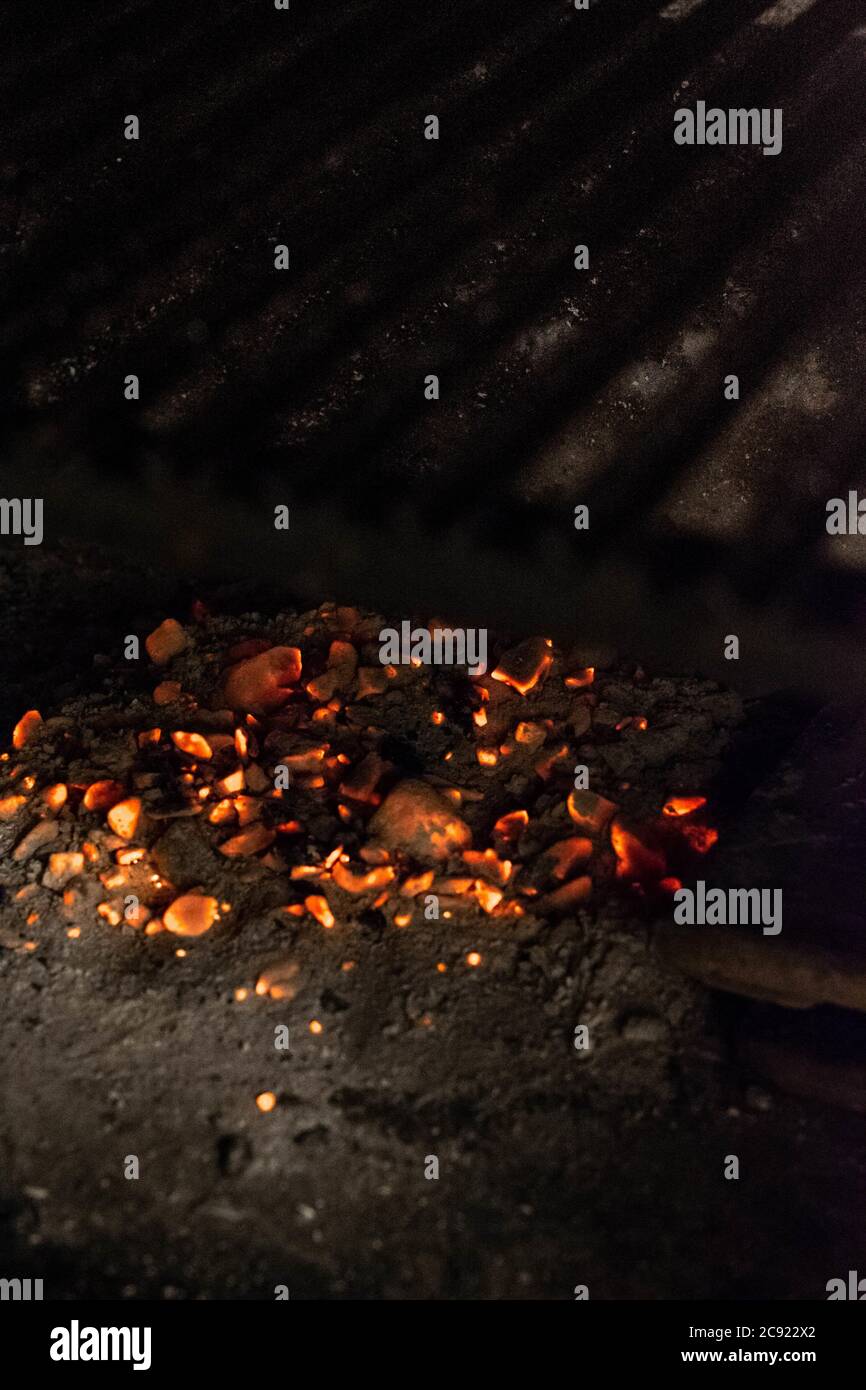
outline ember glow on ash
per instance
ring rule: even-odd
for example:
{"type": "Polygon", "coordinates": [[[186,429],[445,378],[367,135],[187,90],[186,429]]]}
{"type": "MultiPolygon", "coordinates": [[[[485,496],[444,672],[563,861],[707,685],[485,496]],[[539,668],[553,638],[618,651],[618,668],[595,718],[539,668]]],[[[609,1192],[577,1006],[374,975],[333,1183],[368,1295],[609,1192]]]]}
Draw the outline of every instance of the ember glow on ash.
{"type": "Polygon", "coordinates": [[[648,846],[643,839],[616,820],[612,822],[610,832],[611,842],[618,860],[617,875],[630,882],[642,883],[647,882],[658,882],[666,875],[667,867],[664,857],[660,852],[648,846]]]}
{"type": "MultiPolygon", "coordinates": [[[[595,758],[592,789],[579,790],[573,774],[590,750],[613,751],[612,766],[622,767],[656,736],[659,725],[646,676],[630,691],[621,675],[609,684],[595,668],[569,666],[548,637],[531,638],[500,652],[486,685],[452,669],[377,665],[379,617],[328,605],[287,625],[274,639],[242,632],[234,643],[219,639],[206,612],[190,630],[168,618],[146,638],[151,704],[137,691],[133,716],[83,746],[73,721],[29,710],[14,727],[11,751],[0,760],[0,832],[16,874],[40,859],[38,901],[21,908],[36,936],[60,909],[67,938],[99,924],[150,939],[217,935],[238,885],[280,885],[282,930],[295,921],[338,935],[362,913],[379,913],[385,926],[416,932],[433,922],[557,916],[590,909],[605,891],[664,893],[717,842],[718,832],[703,822],[708,799],[697,790],[663,787],[652,803],[642,788],[639,761],[628,777],[606,772],[605,758],[595,758]],[[195,821],[195,838],[210,849],[210,882],[173,881],[186,826],[195,821]],[[626,708],[611,704],[626,691],[626,708]]],[[[293,998],[297,983],[275,968],[260,975],[255,996],[293,998]]],[[[466,963],[481,965],[481,952],[472,951],[466,963]]]]}

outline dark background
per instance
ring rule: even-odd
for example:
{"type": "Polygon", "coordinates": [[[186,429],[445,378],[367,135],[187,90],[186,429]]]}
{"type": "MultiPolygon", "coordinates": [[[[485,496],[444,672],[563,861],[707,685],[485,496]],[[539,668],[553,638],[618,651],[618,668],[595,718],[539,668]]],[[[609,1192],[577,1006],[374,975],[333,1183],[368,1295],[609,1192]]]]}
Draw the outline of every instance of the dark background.
{"type": "Polygon", "coordinates": [[[863,450],[863,18],[853,0],[795,4],[601,2],[582,14],[563,1],[475,0],[427,5],[358,0],[332,7],[296,0],[286,13],[261,0],[214,5],[129,2],[9,9],[1,61],[3,495],[46,497],[46,545],[71,536],[114,546],[119,558],[222,581],[244,571],[286,596],[377,603],[520,631],[535,627],[730,677],[723,636],[741,636],[740,686],[766,690],[793,683],[825,693],[862,677],[862,540],[826,542],[825,501],[857,483],[863,450]],[[697,102],[783,108],[783,153],[765,158],[758,147],[687,148],[673,144],[673,111],[697,102]],[[292,506],[291,533],[273,531],[274,502],[292,506]],[[142,122],[139,142],[123,139],[123,118],[133,112],[142,122]],[[273,270],[274,244],[290,246],[291,270],[273,270]],[[590,532],[572,529],[576,504],[590,505],[590,532]],[[423,378],[440,375],[441,401],[424,401],[423,378]],[[740,376],[741,401],[724,400],[723,377],[740,376]],[[123,399],[126,374],[140,376],[141,401],[123,399]],[[590,246],[590,270],[573,270],[575,244],[590,246]],[[428,113],[441,121],[439,142],[421,136],[428,113]]]}

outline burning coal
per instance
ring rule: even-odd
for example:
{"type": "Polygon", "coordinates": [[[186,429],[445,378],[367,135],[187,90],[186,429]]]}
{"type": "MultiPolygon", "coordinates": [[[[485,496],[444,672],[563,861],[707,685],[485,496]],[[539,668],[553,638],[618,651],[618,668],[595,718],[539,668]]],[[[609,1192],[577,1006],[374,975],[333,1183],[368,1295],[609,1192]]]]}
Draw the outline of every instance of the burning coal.
{"type": "MultiPolygon", "coordinates": [[[[1,764],[0,824],[7,884],[31,913],[59,904],[71,937],[101,922],[143,933],[196,939],[233,917],[233,901],[252,882],[266,882],[281,911],[329,932],[370,911],[398,929],[460,914],[513,918],[558,916],[585,909],[602,894],[622,888],[646,896],[675,893],[683,870],[713,845],[717,833],[705,824],[707,800],[694,786],[677,785],[675,757],[670,781],[641,786],[641,765],[657,766],[671,736],[666,682],[652,683],[642,672],[601,674],[541,636],[499,650],[488,682],[469,672],[417,662],[380,664],[381,618],[331,604],[253,635],[231,620],[209,619],[200,604],[189,627],[167,618],[145,639],[151,689],[129,689],[129,663],[118,662],[115,703],[93,706],[85,720],[30,710],[20,718],[1,764]]],[[[699,687],[695,697],[725,701],[713,687],[699,687]]]]}

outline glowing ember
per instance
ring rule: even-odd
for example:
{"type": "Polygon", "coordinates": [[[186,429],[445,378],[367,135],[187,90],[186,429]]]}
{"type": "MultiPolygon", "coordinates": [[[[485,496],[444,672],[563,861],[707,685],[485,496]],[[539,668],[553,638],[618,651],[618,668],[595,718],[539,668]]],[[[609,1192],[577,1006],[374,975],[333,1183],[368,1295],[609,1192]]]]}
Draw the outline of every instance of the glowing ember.
{"type": "Polygon", "coordinates": [[[471,833],[468,826],[455,814],[449,802],[432,786],[420,780],[406,780],[396,785],[370,822],[370,832],[388,849],[405,851],[422,863],[430,864],[447,859],[452,853],[461,851],[471,845],[471,833]]]}
{"type": "Polygon", "coordinates": [[[570,750],[567,745],[560,745],[559,747],[541,755],[533,764],[534,771],[544,782],[549,779],[558,763],[565,762],[570,759],[570,750]]]}
{"type": "Polygon", "coordinates": [[[386,866],[370,869],[366,873],[358,875],[353,873],[343,864],[339,862],[333,865],[332,876],[337,886],[347,892],[355,894],[380,889],[393,881],[395,877],[394,867],[386,866]]]}
{"type": "Polygon", "coordinates": [[[391,769],[392,765],[375,753],[369,753],[356,765],[340,785],[340,793],[350,799],[372,805],[380,805],[381,798],[376,789],[380,781],[391,769]]]}
{"type": "Polygon", "coordinates": [[[575,672],[565,677],[564,683],[568,689],[576,689],[583,688],[592,684],[595,677],[595,668],[588,667],[575,672]]]}
{"type": "Polygon", "coordinates": [[[237,796],[232,802],[240,826],[246,826],[260,818],[262,811],[262,803],[254,797],[246,796],[237,796]]]}
{"type": "Polygon", "coordinates": [[[138,863],[144,858],[145,852],[142,848],[130,848],[132,849],[119,850],[116,855],[117,863],[121,865],[130,865],[138,863]]]}
{"type": "Polygon", "coordinates": [[[335,919],[331,911],[326,898],[320,895],[311,895],[304,899],[304,905],[310,913],[324,928],[329,929],[333,928],[335,924],[335,919]]]}
{"type": "Polygon", "coordinates": [[[62,783],[56,783],[45,789],[42,794],[42,798],[50,810],[56,812],[60,811],[67,801],[68,795],[68,790],[66,784],[62,783]]]}
{"type": "Polygon", "coordinates": [[[225,705],[234,710],[250,711],[255,714],[266,714],[282,707],[290,697],[291,689],[300,679],[302,667],[301,651],[294,647],[273,647],[233,667],[227,675],[224,686],[225,705]]]}
{"type": "Polygon", "coordinates": [[[663,814],[670,817],[681,817],[686,816],[706,805],[706,797],[699,796],[691,797],[671,797],[663,807],[663,814]]]}
{"type": "MultiPolygon", "coordinates": [[[[309,916],[326,930],[360,914],[340,893],[380,910],[396,929],[416,924],[423,937],[422,900],[436,894],[443,920],[482,912],[493,918],[576,913],[594,892],[590,869],[607,892],[616,856],[616,878],[642,893],[674,890],[666,858],[683,874],[691,856],[707,853],[718,832],[693,822],[706,797],[669,795],[661,816],[625,823],[618,803],[580,788],[585,758],[605,791],[615,788],[624,806],[646,807],[646,795],[624,796],[639,781],[627,758],[654,760],[654,739],[642,751],[631,732],[647,729],[647,718],[613,711],[645,706],[653,720],[660,705],[651,685],[620,702],[614,686],[568,698],[594,683],[595,669],[562,665],[548,638],[533,638],[504,653],[485,685],[437,672],[373,665],[378,621],[331,605],[306,622],[310,648],[271,646],[265,638],[245,636],[222,656],[210,634],[168,620],[146,639],[150,658],[162,667],[196,643],[179,680],[159,680],[154,702],[198,712],[166,723],[196,723],[203,731],[137,728],[142,702],[136,699],[117,725],[99,715],[99,739],[78,740],[68,718],[50,721],[52,736],[69,757],[69,780],[43,787],[44,766],[7,755],[0,821],[9,821],[7,853],[14,866],[45,855],[48,866],[27,870],[42,918],[45,890],[64,894],[67,921],[99,900],[90,876],[112,895],[96,909],[105,922],[190,937],[206,933],[219,916],[217,899],[176,889],[156,871],[157,863],[182,886],[208,880],[207,859],[183,861],[184,835],[220,852],[219,888],[225,893],[231,874],[240,885],[239,906],[280,903],[279,883],[301,885],[301,899],[278,909],[278,921],[309,916]],[[126,911],[128,893],[141,900],[135,913],[126,911]],[[545,689],[550,669],[567,674],[545,689]],[[432,732],[449,727],[449,748],[432,732]],[[632,746],[612,747],[617,729],[632,746]],[[529,809],[504,810],[520,798],[529,809]],[[102,780],[86,783],[88,765],[102,780]],[[66,883],[84,875],[76,894],[66,883]]],[[[293,998],[295,966],[263,970],[254,992],[275,999],[293,998]]],[[[29,711],[15,728],[16,749],[43,727],[38,711],[29,711]]],[[[480,952],[469,952],[467,963],[481,964],[480,952]]]]}
{"type": "Polygon", "coordinates": [[[279,823],[275,828],[278,833],[289,835],[297,835],[301,833],[303,828],[300,822],[295,819],[279,823]]]}
{"type": "Polygon", "coordinates": [[[273,1111],[277,1104],[277,1098],[274,1092],[263,1092],[256,1096],[255,1103],[260,1112],[267,1113],[273,1111]]]}
{"type": "Polygon", "coordinates": [[[224,796],[231,796],[242,791],[245,787],[246,783],[245,773],[243,769],[238,769],[216,783],[216,788],[219,793],[224,796]]]}
{"type": "Polygon", "coordinates": [[[414,897],[429,890],[434,880],[434,871],[430,870],[423,873],[405,878],[400,887],[400,895],[414,897]]]}
{"type": "Polygon", "coordinates": [[[184,753],[197,759],[208,760],[213,756],[212,748],[206,739],[199,734],[181,731],[171,733],[171,738],[177,748],[184,753]]]}
{"type": "Polygon", "coordinates": [[[49,856],[48,869],[42,880],[44,886],[57,890],[63,889],[70,879],[80,874],[84,870],[85,860],[83,853],[71,851],[54,853],[49,856]]]}
{"type": "Polygon", "coordinates": [[[310,745],[301,751],[291,754],[282,755],[279,762],[286,767],[290,773],[308,774],[319,772],[327,751],[327,747],[310,745]]]}
{"type": "Polygon", "coordinates": [[[167,930],[177,935],[195,937],[202,935],[210,929],[219,916],[218,901],[212,897],[192,893],[176,898],[163,914],[163,922],[167,930]]]}
{"type": "Polygon", "coordinates": [[[487,849],[483,851],[465,851],[462,856],[464,862],[474,871],[481,874],[501,886],[507,884],[512,874],[513,866],[512,861],[500,859],[494,850],[487,849]]]}
{"type": "Polygon", "coordinates": [[[157,665],[166,665],[176,656],[185,651],[188,643],[184,630],[176,620],[168,618],[145,639],[145,646],[151,661],[157,665]]]}
{"type": "Polygon", "coordinates": [[[356,672],[358,663],[358,655],[355,647],[351,642],[336,640],[331,643],[329,651],[327,665],[329,670],[336,672],[338,679],[337,688],[342,691],[348,689],[351,684],[356,672]]]}
{"type": "Polygon", "coordinates": [[[635,833],[625,828],[619,820],[614,820],[610,829],[611,843],[618,859],[617,876],[635,882],[657,882],[666,876],[667,868],[664,857],[661,853],[645,845],[635,833]]]}
{"type": "Polygon", "coordinates": [[[565,880],[571,875],[575,867],[585,863],[592,855],[594,847],[592,841],[583,837],[569,837],[552,845],[545,853],[552,861],[552,872],[554,877],[560,880],[565,880]]]}
{"type": "Polygon", "coordinates": [[[219,846],[220,853],[227,857],[243,857],[258,853],[267,848],[273,843],[276,837],[275,832],[261,824],[257,824],[229,839],[219,846]]]}
{"type": "Polygon", "coordinates": [[[506,683],[523,695],[533,689],[546,675],[552,663],[552,642],[545,638],[531,638],[521,643],[504,655],[496,668],[491,674],[493,679],[506,683]]]}
{"type": "Polygon", "coordinates": [[[142,803],[139,797],[132,797],[118,803],[108,812],[107,821],[114,833],[124,839],[129,840],[135,836],[139,823],[142,807],[142,803]]]}
{"type": "Polygon", "coordinates": [[[105,780],[93,783],[87,789],[83,798],[83,805],[86,810],[100,811],[107,811],[124,797],[125,789],[122,783],[115,781],[105,780]]]}
{"type": "Polygon", "coordinates": [[[138,906],[132,905],[128,906],[124,912],[124,918],[127,924],[133,927],[143,927],[149,920],[151,916],[150,910],[142,904],[138,904],[138,906]]]}
{"type": "Polygon", "coordinates": [[[441,895],[455,896],[468,895],[473,892],[476,880],[470,877],[457,877],[453,876],[434,881],[434,890],[441,895]]]}
{"type": "Polygon", "coordinates": [[[234,800],[230,798],[224,798],[213,806],[208,814],[208,820],[214,824],[225,824],[235,820],[236,814],[234,800]]]}
{"type": "Polygon", "coordinates": [[[386,849],[380,846],[366,845],[359,850],[359,857],[366,863],[373,865],[380,865],[389,862],[391,858],[390,852],[386,849]]]}
{"type": "Polygon", "coordinates": [[[34,737],[43,721],[41,715],[38,710],[33,709],[26,712],[15,726],[12,739],[14,749],[21,749],[34,737]]]}
{"type": "Polygon", "coordinates": [[[504,815],[497,820],[494,826],[494,833],[508,842],[513,843],[517,841],[529,822],[528,812],[524,810],[517,810],[504,815]]]}
{"type": "Polygon", "coordinates": [[[542,725],[534,722],[520,721],[515,729],[514,736],[517,742],[527,746],[532,751],[542,745],[546,736],[546,728],[542,725]]]}
{"type": "Polygon", "coordinates": [[[604,829],[617,809],[617,804],[591,792],[574,790],[568,797],[567,808],[571,819],[582,829],[592,835],[597,835],[604,829]]]}
{"type": "Polygon", "coordinates": [[[293,961],[280,961],[266,968],[258,978],[255,988],[256,994],[260,996],[266,995],[274,999],[290,1001],[296,996],[298,988],[297,978],[299,974],[299,965],[293,961]]]}
{"type": "Polygon", "coordinates": [[[503,897],[503,892],[480,879],[475,882],[475,895],[479,904],[485,912],[490,913],[499,905],[503,897]]]}
{"type": "Polygon", "coordinates": [[[336,691],[341,688],[340,672],[334,669],[330,669],[315,677],[306,684],[306,690],[312,699],[321,704],[328,702],[333,698],[336,691]]]}
{"type": "Polygon", "coordinates": [[[476,951],[471,951],[465,957],[467,965],[473,968],[477,968],[482,964],[483,960],[482,954],[476,951]]]}

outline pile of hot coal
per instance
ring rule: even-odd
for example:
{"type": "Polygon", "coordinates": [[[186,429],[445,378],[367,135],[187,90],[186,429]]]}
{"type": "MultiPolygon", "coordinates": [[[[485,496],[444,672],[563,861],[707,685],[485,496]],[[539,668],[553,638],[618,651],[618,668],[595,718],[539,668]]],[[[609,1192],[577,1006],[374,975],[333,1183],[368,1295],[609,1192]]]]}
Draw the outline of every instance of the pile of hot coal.
{"type": "Polygon", "coordinates": [[[739,698],[708,681],[651,678],[634,666],[601,672],[581,664],[587,653],[558,651],[546,637],[493,647],[489,670],[475,676],[452,665],[382,664],[381,618],[335,604],[269,621],[210,616],[198,602],[187,626],[169,618],[147,637],[139,659],[134,637],[115,662],[103,658],[104,688],[44,718],[32,709],[17,723],[11,751],[0,754],[0,871],[8,902],[20,903],[25,926],[34,927],[48,906],[61,911],[71,937],[96,921],[152,935],[199,936],[245,904],[250,887],[267,879],[280,911],[330,928],[374,910],[396,928],[468,912],[500,918],[561,915],[588,908],[618,886],[648,897],[671,893],[718,837],[705,823],[705,794],[741,714],[739,698]]]}

